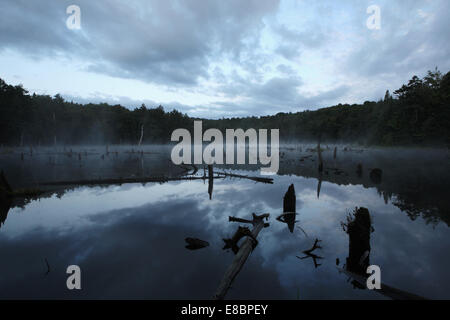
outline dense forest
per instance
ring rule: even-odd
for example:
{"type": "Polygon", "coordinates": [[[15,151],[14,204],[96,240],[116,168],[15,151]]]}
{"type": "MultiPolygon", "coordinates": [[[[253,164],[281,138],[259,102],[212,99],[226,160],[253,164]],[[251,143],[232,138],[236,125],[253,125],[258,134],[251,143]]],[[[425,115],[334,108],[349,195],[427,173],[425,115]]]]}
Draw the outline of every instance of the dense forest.
{"type": "MultiPolygon", "coordinates": [[[[310,140],[311,141],[348,142],[372,145],[450,145],[450,72],[444,75],[436,69],[422,78],[415,76],[392,95],[387,91],[384,98],[377,102],[367,102],[352,105],[342,104],[313,111],[306,111],[294,113],[280,113],[270,116],[204,120],[204,129],[211,127],[223,130],[227,128],[280,128],[280,139],[285,142],[310,140]]],[[[144,105],[134,110],[130,110],[120,105],[98,104],[81,104],[65,101],[59,94],[54,96],[30,94],[21,85],[13,86],[0,79],[0,144],[6,146],[90,144],[115,144],[164,143],[169,142],[172,131],[178,128],[186,128],[192,130],[194,119],[176,110],[166,112],[162,106],[155,108],[148,108],[144,105]]]]}

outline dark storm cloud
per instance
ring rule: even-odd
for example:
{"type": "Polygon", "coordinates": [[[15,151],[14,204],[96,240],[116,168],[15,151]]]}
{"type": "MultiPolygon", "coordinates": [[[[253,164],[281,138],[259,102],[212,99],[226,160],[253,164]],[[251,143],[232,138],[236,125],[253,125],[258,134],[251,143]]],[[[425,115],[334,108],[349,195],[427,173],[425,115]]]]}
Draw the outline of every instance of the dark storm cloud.
{"type": "Polygon", "coordinates": [[[68,1],[36,1],[32,2],[19,0],[6,2],[1,5],[2,17],[0,24],[1,34],[1,49],[14,48],[33,55],[64,53],[68,56],[86,58],[89,62],[88,70],[125,78],[134,78],[169,85],[179,84],[194,85],[200,77],[208,78],[207,70],[211,56],[229,53],[238,58],[246,44],[246,37],[257,36],[262,26],[262,17],[276,9],[278,5],[278,0],[250,1],[182,1],[178,2],[158,1],[147,2],[141,1],[124,2],[120,1],[78,1],[81,11],[82,31],[74,32],[66,28],[65,23],[66,17],[65,8],[72,3],[68,1]]]}

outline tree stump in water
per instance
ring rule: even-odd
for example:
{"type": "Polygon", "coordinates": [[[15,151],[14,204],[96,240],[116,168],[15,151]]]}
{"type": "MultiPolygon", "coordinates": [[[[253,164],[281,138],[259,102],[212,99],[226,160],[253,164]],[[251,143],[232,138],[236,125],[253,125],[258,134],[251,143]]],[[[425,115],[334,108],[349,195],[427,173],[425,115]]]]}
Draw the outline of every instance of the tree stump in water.
{"type": "Polygon", "coordinates": [[[283,212],[286,213],[286,212],[295,213],[296,211],[296,200],[295,189],[293,184],[291,184],[288,189],[288,190],[284,196],[283,201],[283,212]]]}
{"type": "Polygon", "coordinates": [[[276,218],[279,221],[287,224],[289,229],[291,233],[293,233],[295,224],[296,210],[296,202],[295,189],[293,184],[291,184],[288,189],[288,190],[284,196],[283,201],[283,214],[282,214],[276,218]]]}
{"type": "Polygon", "coordinates": [[[368,209],[362,207],[355,210],[353,219],[348,222],[346,231],[349,236],[349,255],[346,262],[347,270],[357,274],[366,275],[366,270],[369,265],[370,249],[371,251],[370,240],[370,235],[372,231],[371,218],[368,209]]]}

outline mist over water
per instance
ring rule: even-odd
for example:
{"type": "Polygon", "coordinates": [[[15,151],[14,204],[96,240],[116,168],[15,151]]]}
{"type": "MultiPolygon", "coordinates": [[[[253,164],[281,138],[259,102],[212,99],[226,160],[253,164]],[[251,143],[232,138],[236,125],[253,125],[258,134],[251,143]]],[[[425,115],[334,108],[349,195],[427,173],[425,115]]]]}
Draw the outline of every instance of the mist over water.
{"type": "MultiPolygon", "coordinates": [[[[115,298],[208,299],[212,297],[226,269],[234,257],[233,251],[223,251],[223,238],[230,238],[239,224],[227,221],[229,216],[250,218],[252,213],[270,213],[269,227],[262,230],[258,237],[258,244],[234,282],[226,299],[382,299],[386,297],[372,291],[355,288],[336,268],[337,257],[341,268],[349,254],[349,236],[340,225],[356,207],[367,207],[372,218],[370,263],[380,265],[382,282],[408,292],[434,299],[450,299],[450,258],[445,254],[450,248],[450,201],[447,195],[450,188],[450,156],[448,150],[439,149],[367,148],[359,146],[322,144],[323,171],[319,173],[317,145],[296,143],[280,146],[280,168],[271,185],[236,177],[215,178],[210,199],[206,167],[199,165],[195,174],[193,167],[175,166],[170,160],[171,146],[160,145],[130,146],[88,146],[1,149],[0,168],[13,189],[42,188],[46,193],[29,198],[16,198],[10,203],[2,203],[0,230],[0,298],[115,298]],[[187,175],[200,179],[160,182],[94,185],[41,186],[42,182],[70,181],[152,177],[182,177],[187,175]],[[292,183],[295,187],[297,217],[292,234],[286,224],[274,219],[283,212],[283,196],[292,183]],[[73,264],[79,265],[82,271],[82,291],[69,291],[66,287],[66,267],[73,264]],[[310,259],[299,260],[303,250],[311,248],[316,238],[321,240],[321,266],[316,268],[310,259]],[[210,242],[208,247],[193,251],[185,249],[186,236],[210,242]],[[46,258],[51,270],[47,275],[46,258]]],[[[242,176],[259,176],[260,165],[214,165],[215,172],[224,172],[242,176]]]]}

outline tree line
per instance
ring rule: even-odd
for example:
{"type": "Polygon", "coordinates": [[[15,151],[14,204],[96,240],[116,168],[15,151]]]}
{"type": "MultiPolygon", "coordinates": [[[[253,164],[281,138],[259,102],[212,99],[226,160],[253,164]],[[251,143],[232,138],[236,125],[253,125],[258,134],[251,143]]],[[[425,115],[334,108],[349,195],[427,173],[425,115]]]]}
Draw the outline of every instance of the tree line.
{"type": "MultiPolygon", "coordinates": [[[[215,120],[202,119],[204,130],[208,128],[216,128],[224,131],[228,128],[241,129],[256,128],[273,129],[280,128],[280,139],[284,142],[306,141],[348,142],[369,145],[450,145],[450,71],[444,75],[436,69],[422,78],[415,76],[391,95],[387,90],[385,97],[376,102],[367,101],[362,104],[342,104],[313,111],[305,111],[294,113],[280,113],[270,116],[235,118],[226,118],[215,120]]],[[[13,86],[0,79],[0,144],[9,146],[91,144],[119,144],[164,143],[170,141],[171,133],[178,128],[193,129],[193,120],[198,120],[176,110],[165,111],[163,107],[147,108],[144,104],[139,108],[131,110],[120,105],[98,104],[80,104],[66,101],[58,94],[54,96],[31,94],[20,85],[13,86]]]]}

